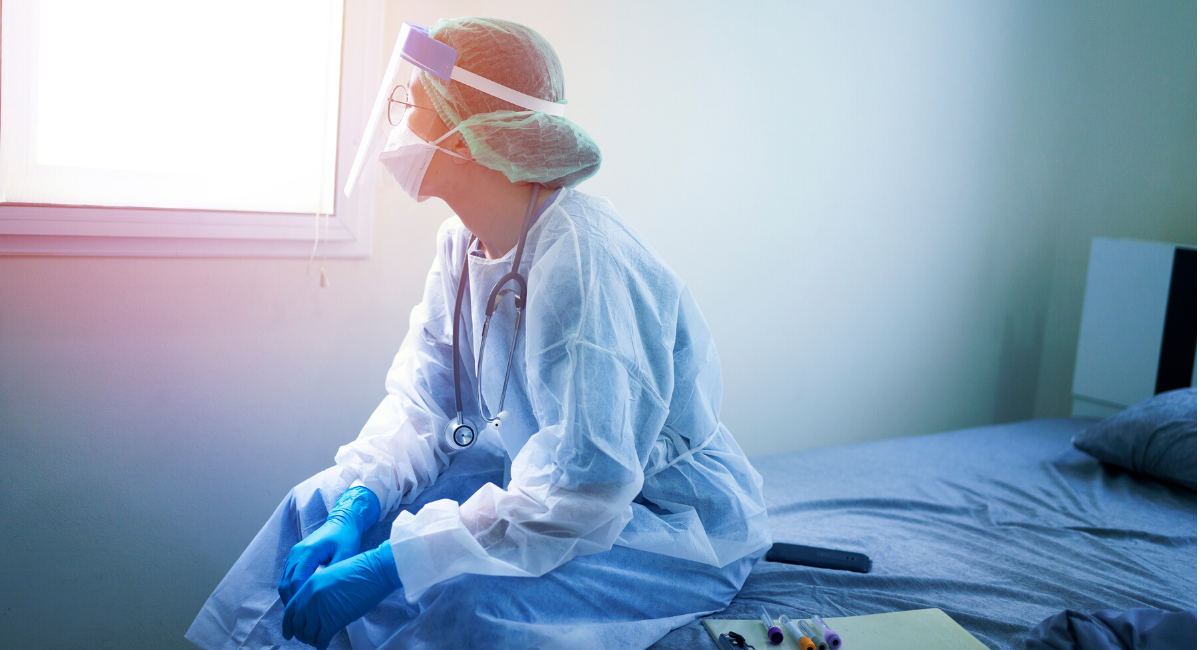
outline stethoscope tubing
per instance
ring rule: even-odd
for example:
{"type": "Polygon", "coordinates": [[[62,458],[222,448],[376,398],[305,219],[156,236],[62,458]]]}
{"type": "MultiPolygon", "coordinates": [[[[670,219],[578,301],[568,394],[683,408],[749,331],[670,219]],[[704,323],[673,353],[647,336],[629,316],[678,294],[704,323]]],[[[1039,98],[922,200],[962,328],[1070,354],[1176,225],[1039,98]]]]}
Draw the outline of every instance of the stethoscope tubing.
{"type": "MultiPolygon", "coordinates": [[[[496,310],[503,295],[500,291],[511,281],[518,285],[515,298],[516,314],[513,336],[508,356],[497,416],[503,415],[503,405],[511,372],[512,360],[527,298],[527,279],[518,271],[540,190],[539,184],[533,184],[525,217],[520,232],[511,270],[494,285],[485,308],[486,317],[481,333],[480,351],[476,366],[477,395],[481,414],[488,423],[497,423],[499,419],[490,415],[483,399],[481,378],[482,362],[490,321],[496,310]]],[[[466,421],[463,412],[460,369],[461,360],[459,342],[462,317],[462,304],[469,277],[469,266],[470,250],[476,240],[473,235],[468,243],[458,284],[452,330],[453,371],[456,417],[450,423],[448,431],[451,444],[461,448],[469,447],[477,437],[476,433],[466,421]],[[462,429],[468,430],[460,436],[462,429]]]]}

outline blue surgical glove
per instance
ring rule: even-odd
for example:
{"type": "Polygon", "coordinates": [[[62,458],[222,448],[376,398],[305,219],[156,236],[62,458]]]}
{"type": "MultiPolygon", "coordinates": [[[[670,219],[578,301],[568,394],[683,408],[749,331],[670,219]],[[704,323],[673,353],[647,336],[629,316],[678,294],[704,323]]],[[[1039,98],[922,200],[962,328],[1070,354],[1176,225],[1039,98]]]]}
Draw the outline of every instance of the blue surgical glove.
{"type": "Polygon", "coordinates": [[[282,632],[285,639],[295,638],[321,650],[325,650],[334,634],[373,609],[387,596],[402,586],[400,581],[390,542],[386,541],[378,547],[318,571],[306,581],[288,604],[283,614],[282,632]]]}
{"type": "Polygon", "coordinates": [[[358,486],[345,491],[328,515],[325,524],[293,546],[290,551],[279,581],[278,588],[281,601],[286,605],[319,566],[333,564],[354,556],[359,553],[362,533],[379,520],[380,506],[379,499],[369,488],[358,486]]]}

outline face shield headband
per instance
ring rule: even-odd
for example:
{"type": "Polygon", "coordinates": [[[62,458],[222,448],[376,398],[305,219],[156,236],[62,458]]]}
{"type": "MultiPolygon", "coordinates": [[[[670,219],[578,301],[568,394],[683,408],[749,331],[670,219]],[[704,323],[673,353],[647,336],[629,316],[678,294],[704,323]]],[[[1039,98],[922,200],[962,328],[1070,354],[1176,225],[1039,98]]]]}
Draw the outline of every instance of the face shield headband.
{"type": "Polygon", "coordinates": [[[540,99],[507,87],[456,66],[458,53],[454,48],[431,37],[427,27],[405,22],[402,26],[375,102],[344,188],[345,195],[349,197],[355,187],[369,152],[375,140],[374,133],[383,116],[396,74],[402,61],[408,62],[424,71],[445,81],[456,81],[480,91],[525,109],[555,116],[565,116],[565,105],[540,99]]]}

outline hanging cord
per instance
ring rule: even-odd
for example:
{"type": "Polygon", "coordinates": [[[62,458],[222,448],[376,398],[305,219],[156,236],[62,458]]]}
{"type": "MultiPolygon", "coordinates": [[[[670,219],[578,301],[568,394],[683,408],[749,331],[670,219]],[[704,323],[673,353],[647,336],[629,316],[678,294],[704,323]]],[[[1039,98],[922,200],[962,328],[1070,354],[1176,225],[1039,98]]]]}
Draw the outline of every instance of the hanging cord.
{"type": "MultiPolygon", "coordinates": [[[[306,269],[306,276],[311,276],[311,271],[318,247],[322,243],[321,228],[321,217],[324,216],[324,239],[327,243],[328,238],[329,222],[331,214],[322,214],[322,210],[324,198],[324,180],[327,169],[328,137],[322,137],[320,170],[317,181],[318,185],[318,199],[317,206],[314,216],[314,233],[313,244],[306,269]]],[[[327,246],[321,246],[321,260],[318,266],[319,270],[319,287],[326,288],[329,284],[325,264],[327,257],[327,246]]],[[[329,108],[328,101],[324,105],[324,123],[328,123],[329,108]]],[[[327,65],[325,81],[327,89],[329,85],[329,76],[332,65],[327,65]]],[[[332,2],[330,12],[332,13],[332,2]]]]}
{"type": "MultiPolygon", "coordinates": [[[[314,232],[313,243],[306,271],[306,276],[311,276],[311,271],[318,247],[322,241],[321,232],[321,221],[324,196],[324,177],[326,170],[327,141],[323,141],[321,149],[321,156],[320,171],[318,179],[318,196],[317,209],[314,215],[314,232]]],[[[319,264],[319,286],[325,289],[328,285],[327,272],[324,265],[327,253],[327,246],[321,246],[321,260],[319,264]]],[[[330,215],[325,213],[324,228],[324,238],[327,242],[330,215]]]]}
{"type": "MultiPolygon", "coordinates": [[[[325,230],[324,239],[328,240],[328,230],[329,214],[322,215],[319,208],[314,215],[314,233],[313,246],[310,252],[310,256],[306,269],[306,275],[311,276],[311,270],[315,257],[318,246],[321,241],[321,232],[320,227],[321,221],[321,217],[325,215],[325,230]]],[[[319,286],[325,289],[328,285],[327,272],[324,266],[326,260],[327,250],[325,247],[321,247],[322,253],[320,262],[318,266],[319,270],[319,286]]],[[[323,200],[323,187],[319,194],[319,201],[318,206],[323,200]]]]}

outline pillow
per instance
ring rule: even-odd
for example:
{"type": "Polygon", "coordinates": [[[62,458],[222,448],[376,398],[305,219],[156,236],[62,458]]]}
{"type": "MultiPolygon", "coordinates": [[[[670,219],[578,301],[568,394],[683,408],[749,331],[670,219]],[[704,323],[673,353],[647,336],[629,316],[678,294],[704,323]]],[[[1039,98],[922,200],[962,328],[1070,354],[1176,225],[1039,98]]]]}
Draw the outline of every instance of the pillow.
{"type": "Polygon", "coordinates": [[[1197,388],[1186,388],[1162,393],[1130,407],[1093,425],[1072,440],[1074,446],[1104,462],[1116,465],[1194,490],[1197,486],[1197,388]]]}

